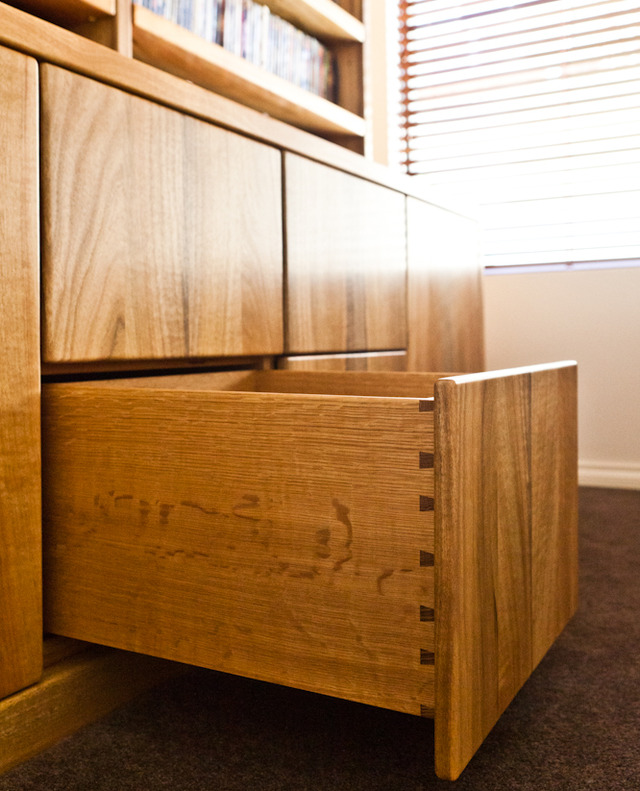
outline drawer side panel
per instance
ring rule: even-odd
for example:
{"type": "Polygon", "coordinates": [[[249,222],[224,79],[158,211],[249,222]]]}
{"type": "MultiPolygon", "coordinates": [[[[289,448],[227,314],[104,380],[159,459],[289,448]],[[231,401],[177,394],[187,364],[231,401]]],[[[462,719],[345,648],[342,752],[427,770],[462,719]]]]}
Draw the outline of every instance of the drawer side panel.
{"type": "Polygon", "coordinates": [[[46,508],[45,518],[46,626],[53,632],[416,714],[433,711],[433,467],[424,461],[433,453],[433,411],[423,410],[419,399],[374,399],[245,393],[216,393],[55,385],[45,388],[46,508]]]}

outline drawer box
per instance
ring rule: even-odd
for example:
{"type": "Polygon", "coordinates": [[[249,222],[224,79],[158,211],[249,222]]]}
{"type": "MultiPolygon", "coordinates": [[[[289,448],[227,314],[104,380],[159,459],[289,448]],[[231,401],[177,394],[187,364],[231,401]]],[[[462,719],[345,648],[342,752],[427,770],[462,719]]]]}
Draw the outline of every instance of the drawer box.
{"type": "Polygon", "coordinates": [[[455,778],[574,611],[576,604],[576,472],[575,365],[559,365],[453,377],[431,374],[280,371],[239,372],[47,385],[43,391],[46,628],[52,632],[425,716],[435,716],[437,773],[455,778]]]}

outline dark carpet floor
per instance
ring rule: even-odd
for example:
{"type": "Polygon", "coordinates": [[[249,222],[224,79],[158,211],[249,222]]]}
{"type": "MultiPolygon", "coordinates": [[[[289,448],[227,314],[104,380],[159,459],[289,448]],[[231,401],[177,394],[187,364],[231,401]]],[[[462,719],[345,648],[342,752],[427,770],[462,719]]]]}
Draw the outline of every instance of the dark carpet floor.
{"type": "Polygon", "coordinates": [[[202,791],[278,790],[415,791],[446,787],[462,791],[545,789],[614,791],[640,789],[640,491],[581,489],[581,609],[521,691],[455,785],[436,779],[433,770],[433,729],[430,721],[302,692],[200,670],[189,671],[71,737],[0,778],[2,791],[115,791],[168,789],[202,791]]]}

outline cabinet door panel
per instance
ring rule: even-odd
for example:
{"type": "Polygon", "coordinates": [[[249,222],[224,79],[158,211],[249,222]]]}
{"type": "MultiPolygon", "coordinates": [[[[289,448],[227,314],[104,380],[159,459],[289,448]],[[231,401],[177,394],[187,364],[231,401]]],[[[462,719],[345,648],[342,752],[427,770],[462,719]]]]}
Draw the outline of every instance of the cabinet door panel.
{"type": "Polygon", "coordinates": [[[280,154],[276,150],[110,87],[52,66],[42,66],[43,200],[44,357],[47,362],[116,359],[148,359],[278,353],[282,348],[282,242],[280,154]]]}
{"type": "Polygon", "coordinates": [[[462,216],[413,198],[407,198],[408,261],[408,324],[409,328],[408,371],[447,371],[470,372],[484,370],[483,322],[481,280],[477,246],[477,230],[474,222],[462,216]]]}
{"type": "Polygon", "coordinates": [[[287,264],[287,350],[292,353],[401,349],[406,347],[406,276],[405,197],[391,190],[294,155],[285,155],[286,248],[287,264]]]}
{"type": "Polygon", "coordinates": [[[37,129],[38,120],[37,65],[34,59],[0,47],[0,266],[0,347],[2,351],[0,380],[0,698],[38,680],[42,667],[41,546],[40,399],[39,330],[38,146],[37,129]]]}

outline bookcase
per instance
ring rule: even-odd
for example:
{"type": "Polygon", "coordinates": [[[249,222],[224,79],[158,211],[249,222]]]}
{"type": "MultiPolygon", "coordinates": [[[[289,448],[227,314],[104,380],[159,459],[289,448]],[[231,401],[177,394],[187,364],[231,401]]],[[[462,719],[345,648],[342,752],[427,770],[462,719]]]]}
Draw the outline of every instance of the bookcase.
{"type": "Polygon", "coordinates": [[[55,3],[44,0],[10,0],[9,4],[149,64],[162,69],[214,92],[360,153],[365,153],[368,126],[364,67],[366,0],[259,0],[270,12],[320,42],[331,54],[335,76],[335,102],[307,90],[194,33],[133,0],[65,0],[55,3]]]}

